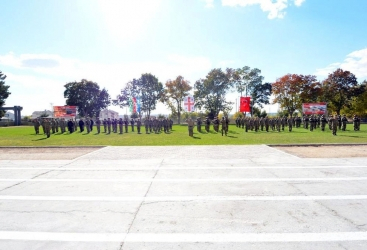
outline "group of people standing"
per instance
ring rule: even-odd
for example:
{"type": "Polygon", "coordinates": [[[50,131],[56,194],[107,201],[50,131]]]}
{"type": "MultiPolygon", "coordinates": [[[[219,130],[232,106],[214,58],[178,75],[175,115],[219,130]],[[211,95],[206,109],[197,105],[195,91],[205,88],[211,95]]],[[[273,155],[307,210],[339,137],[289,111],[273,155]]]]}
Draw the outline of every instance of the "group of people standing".
{"type": "Polygon", "coordinates": [[[147,118],[142,122],[140,118],[136,119],[121,118],[117,119],[111,118],[101,120],[98,116],[95,120],[89,117],[82,118],[77,121],[76,119],[54,118],[44,118],[37,118],[32,121],[36,134],[40,133],[39,129],[42,127],[43,133],[49,138],[52,131],[52,134],[61,132],[61,135],[67,131],[71,134],[79,129],[81,133],[86,130],[88,135],[93,129],[94,125],[97,130],[97,134],[101,134],[101,127],[105,128],[104,129],[103,133],[109,134],[111,133],[116,133],[123,134],[123,129],[127,134],[130,126],[132,132],[135,132],[135,126],[139,135],[141,132],[141,127],[144,126],[146,134],[155,133],[157,134],[164,130],[164,133],[168,133],[172,131],[173,121],[172,119],[164,118],[161,119],[153,117],[151,118],[147,118]]]}

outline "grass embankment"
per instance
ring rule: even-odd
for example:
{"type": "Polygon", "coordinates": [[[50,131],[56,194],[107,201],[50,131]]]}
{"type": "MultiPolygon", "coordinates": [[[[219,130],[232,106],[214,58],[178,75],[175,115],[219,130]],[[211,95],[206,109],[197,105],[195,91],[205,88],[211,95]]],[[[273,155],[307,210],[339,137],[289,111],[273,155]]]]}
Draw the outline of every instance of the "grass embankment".
{"type": "Polygon", "coordinates": [[[206,133],[203,126],[203,133],[198,133],[195,128],[193,138],[188,136],[187,126],[175,125],[170,133],[166,134],[162,132],[159,134],[145,134],[145,130],[142,128],[142,134],[137,134],[136,129],[133,133],[129,126],[129,133],[118,134],[112,133],[108,135],[104,133],[96,134],[96,128],[89,134],[77,132],[72,134],[67,132],[63,134],[57,133],[48,138],[44,135],[36,135],[33,127],[29,126],[11,127],[0,127],[0,146],[97,146],[101,145],[122,146],[154,146],[177,145],[237,145],[266,144],[270,145],[277,144],[298,144],[339,143],[343,144],[350,143],[367,143],[367,125],[361,124],[361,131],[353,131],[352,125],[348,124],[347,131],[338,131],[337,136],[333,136],[331,132],[327,127],[325,133],[318,129],[311,132],[303,128],[293,128],[293,132],[289,132],[287,127],[279,133],[275,131],[266,132],[264,131],[257,132],[251,131],[245,134],[244,129],[235,127],[235,125],[230,125],[228,137],[215,133],[212,126],[210,133],[206,133]]]}

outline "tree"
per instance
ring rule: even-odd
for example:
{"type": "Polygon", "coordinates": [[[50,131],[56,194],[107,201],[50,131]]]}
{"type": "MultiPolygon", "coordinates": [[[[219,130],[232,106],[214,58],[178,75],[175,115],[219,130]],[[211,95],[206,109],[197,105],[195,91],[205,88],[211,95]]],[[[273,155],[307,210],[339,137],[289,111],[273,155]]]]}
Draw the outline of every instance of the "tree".
{"type": "Polygon", "coordinates": [[[279,103],[282,109],[286,109],[288,114],[293,117],[293,113],[297,110],[301,110],[303,102],[311,102],[315,101],[318,96],[318,94],[321,90],[320,85],[317,81],[316,76],[310,75],[306,75],[288,74],[280,78],[278,78],[276,82],[272,83],[272,91],[275,97],[272,103],[279,103]]]}
{"type": "Polygon", "coordinates": [[[166,87],[162,96],[161,101],[167,105],[171,110],[172,114],[176,113],[178,118],[178,124],[180,124],[180,120],[182,107],[182,103],[185,97],[189,95],[189,92],[192,88],[189,81],[185,80],[183,76],[179,76],[174,80],[169,80],[165,83],[166,87]]]}
{"type": "MultiPolygon", "coordinates": [[[[157,101],[162,97],[164,91],[163,86],[158,80],[155,76],[149,73],[143,74],[139,79],[134,79],[126,84],[126,86],[121,90],[121,94],[117,96],[116,100],[112,100],[114,105],[119,105],[121,108],[129,106],[129,99],[135,97],[139,97],[141,104],[141,112],[145,112],[147,117],[151,117],[150,116],[151,111],[155,109],[157,101]]],[[[141,116],[141,114],[138,115],[141,116]]]]}
{"type": "Polygon", "coordinates": [[[323,89],[324,97],[328,103],[331,108],[336,111],[337,114],[340,115],[340,110],[346,107],[351,107],[351,102],[353,97],[357,97],[365,92],[365,87],[362,85],[358,85],[357,79],[354,74],[348,71],[344,71],[340,68],[328,75],[328,78],[323,81],[323,89]]]}
{"type": "MultiPolygon", "coordinates": [[[[6,85],[5,84],[6,75],[3,74],[1,70],[0,72],[0,108],[4,106],[5,105],[5,101],[9,96],[11,94],[8,90],[10,86],[6,85]]],[[[1,110],[0,111],[0,118],[1,118],[5,115],[5,111],[1,110]]]]}
{"type": "Polygon", "coordinates": [[[82,78],[81,82],[70,82],[63,86],[67,89],[64,92],[64,96],[66,99],[66,104],[73,106],[78,106],[78,112],[81,117],[88,116],[92,117],[94,116],[98,117],[101,110],[107,108],[111,102],[110,97],[106,89],[101,90],[98,84],[94,82],[83,79],[82,78]]]}
{"type": "Polygon", "coordinates": [[[233,86],[235,82],[233,78],[234,74],[234,70],[229,68],[223,71],[219,68],[217,69],[212,69],[208,74],[205,79],[201,79],[197,81],[194,86],[195,92],[194,91],[195,104],[199,109],[203,108],[209,112],[209,117],[212,119],[219,114],[220,110],[228,114],[232,107],[233,103],[226,101],[225,95],[233,86]]]}

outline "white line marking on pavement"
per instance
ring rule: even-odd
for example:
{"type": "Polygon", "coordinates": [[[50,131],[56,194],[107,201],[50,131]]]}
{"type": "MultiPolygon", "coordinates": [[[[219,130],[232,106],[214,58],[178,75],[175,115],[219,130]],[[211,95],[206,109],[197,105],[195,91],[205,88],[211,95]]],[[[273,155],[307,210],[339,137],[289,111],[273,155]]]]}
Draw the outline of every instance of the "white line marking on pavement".
{"type": "MultiPolygon", "coordinates": [[[[313,166],[293,167],[289,167],[283,166],[279,167],[275,166],[273,167],[260,166],[240,167],[161,167],[160,170],[230,170],[235,170],[258,169],[335,169],[344,168],[348,169],[359,168],[367,168],[367,164],[366,166],[313,166]]],[[[0,167],[0,170],[46,170],[69,171],[87,171],[91,170],[104,171],[112,171],[135,170],[151,170],[153,171],[157,169],[157,167],[134,167],[112,168],[92,168],[88,167],[82,168],[75,167],[69,168],[64,168],[60,169],[60,167],[26,167],[28,168],[20,167],[0,167]]]]}
{"type": "Polygon", "coordinates": [[[202,179],[141,179],[60,179],[48,179],[44,178],[30,179],[0,179],[0,182],[125,182],[129,183],[134,182],[192,182],[297,182],[301,181],[305,182],[326,181],[324,182],[343,181],[366,181],[367,177],[340,177],[336,178],[239,178],[241,179],[236,178],[230,179],[232,178],[202,179]]]}
{"type": "Polygon", "coordinates": [[[162,243],[175,242],[249,242],[327,242],[350,241],[367,241],[367,232],[340,232],[318,233],[257,233],[240,234],[236,233],[230,234],[203,234],[165,233],[161,234],[157,233],[132,233],[128,234],[122,233],[68,233],[46,232],[27,232],[5,231],[0,231],[0,240],[20,240],[43,241],[49,241],[100,242],[120,242],[126,236],[124,242],[158,242],[162,243]]]}
{"type": "Polygon", "coordinates": [[[1,195],[0,200],[17,200],[40,201],[142,201],[163,202],[186,201],[304,201],[327,200],[367,200],[367,195],[363,195],[323,196],[152,196],[148,197],[132,196],[133,197],[125,196],[114,196],[110,197],[106,196],[13,196],[1,195]]]}

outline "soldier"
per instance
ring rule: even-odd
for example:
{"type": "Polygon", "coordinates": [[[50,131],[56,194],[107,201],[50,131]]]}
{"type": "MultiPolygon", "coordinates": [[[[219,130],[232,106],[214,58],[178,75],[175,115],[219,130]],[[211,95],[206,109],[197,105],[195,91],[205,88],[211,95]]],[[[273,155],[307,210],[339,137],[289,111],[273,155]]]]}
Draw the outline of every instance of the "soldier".
{"type": "Polygon", "coordinates": [[[314,128],[314,126],[315,120],[313,115],[311,115],[309,119],[310,125],[310,131],[312,132],[314,128]]]}
{"type": "MultiPolygon", "coordinates": [[[[219,130],[219,122],[220,124],[218,117],[215,117],[213,121],[212,120],[214,131],[216,131],[218,134],[219,130]]],[[[224,118],[223,116],[222,118],[224,118]]]]}
{"type": "Polygon", "coordinates": [[[89,117],[86,117],[85,121],[85,125],[87,130],[88,135],[90,132],[90,121],[89,117]]]}
{"type": "Polygon", "coordinates": [[[125,133],[128,133],[128,128],[129,122],[127,116],[124,121],[125,129],[125,133]]]}
{"type": "Polygon", "coordinates": [[[345,131],[346,131],[346,129],[347,121],[348,121],[345,114],[344,114],[341,120],[342,124],[342,130],[345,131]]]}
{"type": "Polygon", "coordinates": [[[107,129],[107,121],[105,118],[103,121],[104,132],[102,133],[106,133],[107,129]]]}
{"type": "MultiPolygon", "coordinates": [[[[77,132],[77,124],[76,119],[75,117],[73,121],[72,119],[74,127],[74,132],[77,132]]],[[[57,126],[56,127],[57,129],[57,126]]]]}
{"type": "Polygon", "coordinates": [[[309,127],[309,118],[306,114],[304,118],[304,123],[305,129],[308,129],[309,127]]]}
{"type": "Polygon", "coordinates": [[[41,119],[40,123],[43,131],[43,134],[46,134],[45,125],[44,126],[45,120],[46,119],[41,118],[41,119]]]}
{"type": "Polygon", "coordinates": [[[144,124],[146,134],[149,134],[149,125],[150,121],[148,117],[146,117],[143,122],[144,124]]]}
{"type": "Polygon", "coordinates": [[[321,118],[321,130],[324,131],[325,131],[325,128],[327,121],[324,115],[322,115],[321,118]]]}
{"type": "Polygon", "coordinates": [[[332,134],[336,136],[337,134],[338,122],[338,118],[336,114],[333,118],[332,116],[332,122],[331,120],[332,128],[332,134]]]}
{"type": "Polygon", "coordinates": [[[189,119],[186,120],[186,121],[188,125],[189,136],[193,137],[193,134],[194,122],[191,118],[190,116],[189,119]]]}
{"type": "Polygon", "coordinates": [[[201,130],[202,122],[200,117],[198,117],[197,120],[197,131],[201,133],[201,130]]]}
{"type": "Polygon", "coordinates": [[[241,121],[241,126],[243,130],[245,126],[245,117],[242,117],[240,123],[241,121]]]}
{"type": "Polygon", "coordinates": [[[280,132],[281,126],[281,117],[277,117],[276,122],[276,127],[278,132],[280,132]]]}
{"type": "Polygon", "coordinates": [[[254,120],[254,128],[255,132],[258,132],[259,131],[260,123],[259,117],[255,117],[254,120]]]}
{"type": "Polygon", "coordinates": [[[358,119],[357,115],[354,115],[353,118],[353,123],[354,131],[358,131],[358,119]]]}
{"type": "Polygon", "coordinates": [[[134,132],[134,128],[135,120],[132,118],[130,122],[131,124],[132,132],[134,132]]]}
{"type": "Polygon", "coordinates": [[[98,116],[96,120],[97,134],[100,134],[100,130],[101,122],[99,118],[98,116]]]}
{"type": "Polygon", "coordinates": [[[227,130],[228,132],[227,127],[227,122],[225,117],[222,117],[221,123],[221,127],[222,137],[224,133],[227,137],[227,130]]]}
{"type": "Polygon", "coordinates": [[[286,118],[284,115],[281,119],[281,128],[283,132],[286,124],[286,118]]]}
{"type": "Polygon", "coordinates": [[[264,123],[266,132],[269,132],[269,118],[266,116],[264,119],[264,123]]]}
{"type": "Polygon", "coordinates": [[[209,134],[210,128],[210,121],[209,117],[206,117],[205,122],[205,128],[206,132],[208,132],[209,134]]]}
{"type": "Polygon", "coordinates": [[[93,128],[94,122],[91,118],[90,120],[90,131],[93,131],[93,128]]]}
{"type": "Polygon", "coordinates": [[[49,119],[47,118],[45,118],[44,117],[43,122],[45,129],[45,133],[47,136],[47,138],[49,138],[51,133],[50,134],[51,127],[51,123],[49,119]]]}
{"type": "Polygon", "coordinates": [[[293,124],[294,126],[294,121],[292,120],[294,120],[292,116],[290,116],[290,117],[287,122],[288,122],[288,126],[289,132],[292,132],[293,124]]]}
{"type": "Polygon", "coordinates": [[[341,115],[338,115],[337,120],[338,118],[338,129],[341,130],[342,124],[342,120],[341,115]]]}
{"type": "Polygon", "coordinates": [[[55,134],[56,129],[56,125],[55,120],[54,118],[51,118],[51,126],[52,134],[55,134]]]}
{"type": "Polygon", "coordinates": [[[69,121],[67,123],[68,129],[70,134],[73,133],[74,129],[74,125],[72,120],[70,118],[69,121]]]}
{"type": "Polygon", "coordinates": [[[259,121],[260,123],[260,130],[263,131],[264,129],[265,121],[264,123],[264,118],[262,117],[261,116],[259,121]]]}
{"type": "MultiPolygon", "coordinates": [[[[139,117],[137,120],[137,128],[138,134],[140,134],[141,126],[141,121],[139,117]]],[[[168,123],[167,125],[167,131],[168,129],[168,123]]]]}
{"type": "Polygon", "coordinates": [[[33,119],[32,122],[34,125],[35,133],[38,134],[39,134],[39,131],[40,123],[38,119],[33,119]]]}
{"type": "Polygon", "coordinates": [[[110,134],[111,132],[111,128],[112,122],[110,118],[108,118],[107,121],[107,131],[108,133],[106,134],[110,134]]]}
{"type": "Polygon", "coordinates": [[[79,122],[79,126],[81,134],[83,131],[84,133],[84,126],[85,124],[82,118],[81,120],[80,118],[79,122]]]}

